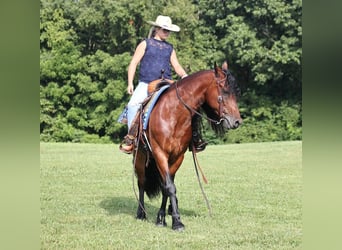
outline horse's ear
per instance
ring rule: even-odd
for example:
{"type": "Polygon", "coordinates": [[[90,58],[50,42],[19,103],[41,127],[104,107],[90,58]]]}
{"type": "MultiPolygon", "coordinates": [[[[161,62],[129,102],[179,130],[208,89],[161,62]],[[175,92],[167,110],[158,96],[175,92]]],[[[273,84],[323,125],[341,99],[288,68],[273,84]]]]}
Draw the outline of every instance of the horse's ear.
{"type": "Polygon", "coordinates": [[[222,70],[226,72],[228,71],[228,64],[227,60],[225,60],[222,65],[222,70]]]}
{"type": "Polygon", "coordinates": [[[219,75],[218,70],[219,72],[217,64],[215,61],[214,64],[215,76],[218,77],[219,75]]]}

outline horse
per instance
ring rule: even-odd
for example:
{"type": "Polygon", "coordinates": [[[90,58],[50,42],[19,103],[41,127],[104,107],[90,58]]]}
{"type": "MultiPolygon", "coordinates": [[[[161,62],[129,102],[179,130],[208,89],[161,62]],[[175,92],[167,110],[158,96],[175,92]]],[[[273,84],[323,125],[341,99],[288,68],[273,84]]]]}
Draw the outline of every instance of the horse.
{"type": "Polygon", "coordinates": [[[173,83],[161,96],[151,112],[149,122],[147,128],[142,132],[144,136],[137,145],[133,153],[133,162],[139,190],[138,205],[136,218],[142,220],[146,219],[146,214],[144,202],[144,192],[150,199],[156,197],[162,192],[162,200],[160,208],[157,215],[156,225],[161,226],[167,226],[165,219],[166,215],[166,208],[168,197],[170,202],[167,214],[172,215],[172,229],[178,231],[182,231],[185,227],[180,218],[180,214],[178,208],[178,200],[176,196],[176,187],[174,183],[175,175],[182,163],[186,152],[191,145],[192,139],[192,129],[191,125],[192,119],[195,114],[201,115],[204,113],[213,130],[219,135],[230,129],[235,129],[241,125],[242,121],[237,103],[240,91],[235,79],[228,68],[228,64],[225,61],[220,69],[215,63],[214,69],[208,70],[201,70],[173,83]]]}

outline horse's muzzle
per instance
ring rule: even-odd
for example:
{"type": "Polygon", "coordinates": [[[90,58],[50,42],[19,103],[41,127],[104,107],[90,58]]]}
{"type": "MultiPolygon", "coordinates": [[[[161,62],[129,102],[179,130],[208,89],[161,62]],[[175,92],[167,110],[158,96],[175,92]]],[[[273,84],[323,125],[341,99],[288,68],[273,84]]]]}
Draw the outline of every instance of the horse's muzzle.
{"type": "Polygon", "coordinates": [[[239,127],[242,123],[243,122],[241,118],[237,118],[230,116],[225,116],[223,120],[224,126],[225,128],[230,129],[235,129],[239,127]]]}

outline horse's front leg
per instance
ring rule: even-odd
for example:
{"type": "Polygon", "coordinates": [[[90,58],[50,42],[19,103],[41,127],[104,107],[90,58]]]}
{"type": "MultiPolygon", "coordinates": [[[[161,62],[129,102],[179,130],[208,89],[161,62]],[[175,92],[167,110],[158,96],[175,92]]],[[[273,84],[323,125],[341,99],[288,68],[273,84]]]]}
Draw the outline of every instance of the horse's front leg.
{"type": "Polygon", "coordinates": [[[174,183],[169,174],[166,175],[165,185],[165,189],[169,196],[172,209],[172,228],[173,230],[182,231],[185,227],[183,223],[181,222],[180,215],[178,209],[177,199],[176,194],[176,188],[174,183]]]}
{"type": "Polygon", "coordinates": [[[167,191],[163,190],[162,197],[162,201],[161,206],[157,215],[156,225],[159,226],[163,226],[163,227],[167,226],[167,224],[165,220],[166,212],[166,205],[168,197],[166,192],[167,191]]]}

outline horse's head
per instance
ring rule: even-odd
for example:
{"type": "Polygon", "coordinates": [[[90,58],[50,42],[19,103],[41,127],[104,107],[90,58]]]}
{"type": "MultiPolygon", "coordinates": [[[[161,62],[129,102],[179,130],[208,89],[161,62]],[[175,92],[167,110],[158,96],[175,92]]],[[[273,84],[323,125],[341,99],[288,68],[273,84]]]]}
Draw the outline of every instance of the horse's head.
{"type": "Polygon", "coordinates": [[[224,132],[224,130],[233,129],[237,128],[238,126],[242,124],[242,120],[240,114],[237,103],[238,98],[240,95],[240,89],[239,89],[234,76],[229,71],[227,62],[224,62],[221,69],[215,64],[214,74],[215,76],[215,83],[210,86],[207,91],[205,104],[202,107],[210,118],[218,121],[216,124],[212,122],[211,124],[216,132],[224,132]]]}

